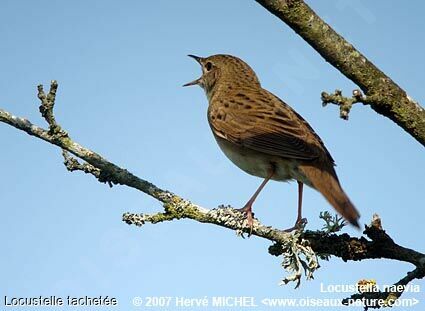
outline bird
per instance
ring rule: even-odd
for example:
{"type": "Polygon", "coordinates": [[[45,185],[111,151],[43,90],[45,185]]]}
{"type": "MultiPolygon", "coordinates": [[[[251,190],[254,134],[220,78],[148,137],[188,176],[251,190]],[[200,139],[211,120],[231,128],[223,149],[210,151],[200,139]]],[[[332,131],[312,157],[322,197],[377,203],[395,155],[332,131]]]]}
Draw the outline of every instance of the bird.
{"type": "Polygon", "coordinates": [[[269,180],[282,181],[296,181],[298,185],[298,195],[297,218],[294,226],[285,230],[289,232],[301,227],[307,221],[302,216],[302,200],[304,184],[320,192],[341,216],[353,225],[359,229],[359,213],[342,188],[334,168],[335,162],[322,140],[305,119],[286,103],[278,97],[262,87],[256,73],[246,62],[235,56],[224,54],[218,54],[207,57],[201,57],[189,54],[189,56],[198,62],[202,70],[201,77],[182,86],[198,85],[204,90],[208,100],[207,119],[213,134],[219,146],[226,156],[237,166],[248,174],[262,178],[262,182],[258,188],[240,211],[246,215],[247,223],[252,233],[253,223],[253,203],[269,180]]]}

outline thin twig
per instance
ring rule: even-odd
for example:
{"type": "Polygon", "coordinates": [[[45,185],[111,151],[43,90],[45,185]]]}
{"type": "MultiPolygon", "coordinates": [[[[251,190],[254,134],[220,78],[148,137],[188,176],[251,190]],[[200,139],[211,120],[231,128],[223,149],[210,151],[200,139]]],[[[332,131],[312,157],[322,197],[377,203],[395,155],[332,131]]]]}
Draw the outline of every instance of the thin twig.
{"type": "Polygon", "coordinates": [[[348,120],[350,111],[353,105],[357,103],[362,103],[365,105],[369,104],[375,101],[374,98],[363,95],[361,91],[357,89],[353,91],[353,95],[351,98],[342,96],[342,90],[335,90],[334,94],[329,94],[326,92],[322,92],[321,96],[322,104],[325,108],[325,106],[330,103],[334,104],[340,107],[340,117],[345,120],[348,120]]]}

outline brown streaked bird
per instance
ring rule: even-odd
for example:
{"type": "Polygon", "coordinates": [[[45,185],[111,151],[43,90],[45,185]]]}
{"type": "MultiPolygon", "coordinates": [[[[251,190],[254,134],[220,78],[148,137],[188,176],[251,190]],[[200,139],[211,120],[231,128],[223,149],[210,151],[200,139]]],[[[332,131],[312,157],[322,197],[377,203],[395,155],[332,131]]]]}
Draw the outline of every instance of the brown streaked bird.
{"type": "Polygon", "coordinates": [[[252,205],[260,192],[270,179],[280,181],[296,180],[298,184],[298,213],[295,225],[287,231],[295,229],[303,222],[302,213],[302,203],[303,183],[319,191],[338,212],[354,226],[359,227],[358,223],[359,213],[341,187],[334,169],[334,161],[321,139],[307,122],[294,110],[288,105],[270,92],[262,88],[256,75],[249,65],[237,57],[219,54],[204,58],[191,55],[202,67],[202,77],[183,86],[198,85],[203,88],[209,101],[208,112],[208,121],[218,144],[227,157],[236,165],[249,174],[263,178],[263,182],[241,210],[246,213],[248,224],[252,230],[253,221],[252,205]]]}

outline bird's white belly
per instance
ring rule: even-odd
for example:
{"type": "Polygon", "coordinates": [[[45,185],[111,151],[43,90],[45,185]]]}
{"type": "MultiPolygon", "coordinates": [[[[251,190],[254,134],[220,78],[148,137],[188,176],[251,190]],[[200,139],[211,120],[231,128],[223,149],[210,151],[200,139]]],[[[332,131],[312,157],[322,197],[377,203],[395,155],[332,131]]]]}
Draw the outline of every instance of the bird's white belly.
{"type": "Polygon", "coordinates": [[[265,178],[269,175],[271,170],[275,170],[274,174],[271,179],[279,181],[287,181],[293,179],[298,180],[310,186],[310,183],[302,173],[298,169],[298,165],[297,161],[284,159],[280,157],[268,155],[249,149],[240,147],[230,143],[223,139],[218,137],[216,137],[218,144],[227,157],[237,166],[249,174],[259,177],[265,178]]]}

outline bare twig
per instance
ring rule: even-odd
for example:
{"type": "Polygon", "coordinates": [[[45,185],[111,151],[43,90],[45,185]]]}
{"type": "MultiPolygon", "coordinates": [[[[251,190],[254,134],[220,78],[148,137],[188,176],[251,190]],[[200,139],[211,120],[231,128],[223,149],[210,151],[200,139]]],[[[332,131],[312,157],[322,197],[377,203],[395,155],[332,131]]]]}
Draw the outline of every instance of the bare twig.
{"type": "Polygon", "coordinates": [[[58,86],[58,82],[52,79],[50,89],[47,95],[45,93],[43,89],[43,85],[38,85],[38,97],[41,101],[41,105],[39,106],[39,110],[43,117],[49,125],[49,133],[53,135],[67,136],[67,133],[61,129],[61,127],[57,124],[54,116],[53,109],[55,104],[56,94],[58,86]]]}
{"type": "Polygon", "coordinates": [[[342,96],[342,90],[335,90],[334,94],[329,94],[325,92],[322,92],[321,96],[323,107],[330,103],[340,106],[340,117],[345,120],[348,120],[350,110],[354,104],[358,103],[369,104],[374,102],[374,99],[370,97],[364,96],[360,90],[353,90],[353,96],[350,98],[342,96]]]}
{"type": "Polygon", "coordinates": [[[79,163],[78,159],[74,157],[70,156],[70,155],[66,150],[62,150],[62,154],[64,158],[64,164],[68,171],[72,172],[77,170],[82,171],[87,174],[90,174],[96,177],[99,181],[99,182],[106,183],[111,187],[113,186],[112,182],[106,178],[107,177],[103,175],[101,170],[88,163],[79,163]]]}

